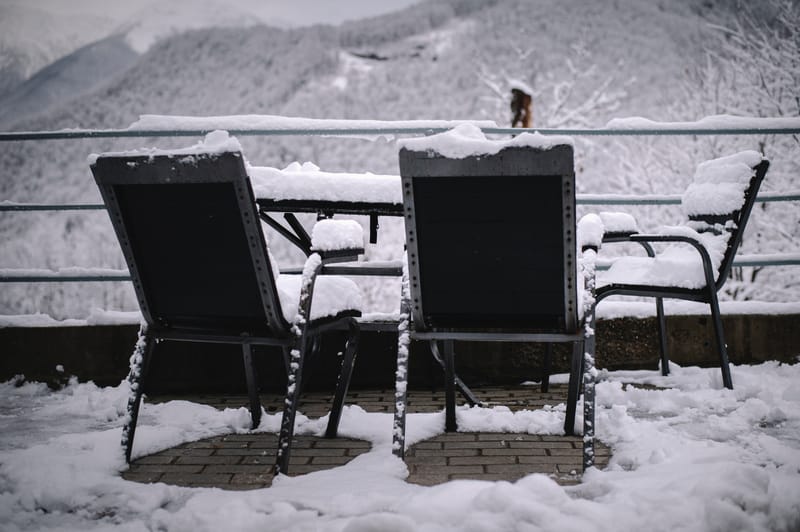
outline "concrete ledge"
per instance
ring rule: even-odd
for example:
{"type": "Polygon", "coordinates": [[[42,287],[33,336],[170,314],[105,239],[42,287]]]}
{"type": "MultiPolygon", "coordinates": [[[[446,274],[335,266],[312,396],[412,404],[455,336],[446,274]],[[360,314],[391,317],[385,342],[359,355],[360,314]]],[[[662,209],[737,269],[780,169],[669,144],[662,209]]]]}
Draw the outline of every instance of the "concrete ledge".
{"type": "MultiPolygon", "coordinates": [[[[73,375],[82,381],[92,380],[99,385],[116,385],[127,375],[129,357],[139,329],[135,324],[67,327],[0,327],[0,382],[18,375],[56,385],[73,375]]],[[[241,392],[244,387],[244,374],[239,346],[165,342],[160,345],[152,365],[148,388],[151,393],[214,392],[241,392]]],[[[745,314],[723,316],[730,357],[735,364],[754,364],[769,360],[793,363],[800,354],[800,314],[770,315],[745,314]]],[[[542,344],[458,343],[456,365],[460,376],[471,385],[514,384],[527,380],[540,380],[542,344]]],[[[598,321],[597,366],[611,369],[657,369],[658,353],[655,318],[617,318],[598,321]]],[[[668,343],[672,361],[680,365],[716,366],[717,362],[710,316],[677,315],[667,317],[668,343]]],[[[352,387],[393,387],[396,346],[396,334],[364,332],[353,378],[352,387]]],[[[309,365],[309,389],[333,390],[343,337],[323,341],[321,353],[309,365]]],[[[255,353],[262,390],[280,390],[286,384],[279,351],[259,347],[255,353]]],[[[426,344],[414,343],[412,350],[410,382],[416,386],[430,386],[441,382],[441,372],[432,364],[426,344]]],[[[567,346],[556,346],[553,372],[566,372],[569,353],[567,346]]]]}

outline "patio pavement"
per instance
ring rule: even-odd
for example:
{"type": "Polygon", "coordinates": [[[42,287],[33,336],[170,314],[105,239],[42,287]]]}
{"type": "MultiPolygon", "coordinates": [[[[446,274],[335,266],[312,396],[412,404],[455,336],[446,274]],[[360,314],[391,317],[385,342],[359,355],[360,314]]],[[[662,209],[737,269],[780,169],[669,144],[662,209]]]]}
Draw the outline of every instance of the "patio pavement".
{"type": "MultiPolygon", "coordinates": [[[[580,482],[581,441],[579,437],[552,436],[509,433],[485,433],[459,432],[442,434],[414,445],[406,452],[406,462],[409,468],[408,482],[424,485],[434,485],[457,479],[504,480],[513,481],[532,473],[545,473],[564,485],[580,482]]],[[[130,481],[159,482],[183,486],[201,486],[237,490],[262,488],[270,485],[272,480],[271,468],[275,461],[277,434],[231,434],[188,443],[137,459],[122,476],[130,481]]],[[[343,465],[370,449],[370,442],[343,438],[331,439],[309,436],[297,436],[293,442],[290,475],[300,475],[343,465]]],[[[566,385],[551,385],[549,393],[541,393],[538,386],[492,387],[473,389],[480,400],[490,405],[504,405],[513,410],[534,409],[566,402],[566,385]]],[[[348,395],[348,404],[357,404],[368,412],[392,412],[394,390],[353,390],[348,395]]],[[[152,403],[178,398],[222,408],[237,408],[249,404],[245,396],[196,395],[192,396],[160,396],[148,398],[152,403]]],[[[409,394],[409,413],[441,411],[444,407],[444,391],[411,390],[409,394]]],[[[309,417],[325,416],[329,409],[330,393],[308,393],[302,395],[299,410],[309,417]]],[[[278,412],[284,398],[276,394],[262,394],[262,404],[268,412],[278,412]]],[[[598,441],[596,451],[598,467],[605,467],[610,456],[609,448],[598,441]]]]}

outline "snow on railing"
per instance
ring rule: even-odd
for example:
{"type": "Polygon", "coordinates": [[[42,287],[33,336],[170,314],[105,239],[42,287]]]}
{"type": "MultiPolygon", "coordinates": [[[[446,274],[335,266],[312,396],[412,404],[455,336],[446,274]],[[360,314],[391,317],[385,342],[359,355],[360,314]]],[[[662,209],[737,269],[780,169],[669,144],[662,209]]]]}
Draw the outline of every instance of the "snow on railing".
{"type": "Polygon", "coordinates": [[[202,136],[212,131],[222,129],[239,136],[266,136],[279,135],[392,137],[396,135],[424,135],[444,132],[462,123],[471,123],[477,126],[486,134],[517,135],[524,132],[538,133],[546,135],[601,136],[720,135],[749,135],[800,134],[800,117],[765,118],[718,115],[691,122],[657,122],[638,117],[612,119],[604,128],[578,128],[570,129],[498,127],[494,121],[422,120],[390,121],[370,120],[319,119],[258,115],[199,117],[144,115],[125,129],[65,129],[53,131],[0,132],[0,141],[46,140],[53,139],[202,136]]]}
{"type": "MultiPolygon", "coordinates": [[[[635,195],[613,194],[576,194],[576,203],[580,205],[677,205],[681,203],[681,195],[635,195]]],[[[82,210],[105,210],[105,204],[56,204],[34,203],[23,203],[7,201],[1,201],[0,206],[0,212],[27,211],[59,211],[82,210]]],[[[762,203],[796,201],[800,201],[800,190],[783,192],[763,192],[758,194],[756,201],[762,203]]]]}

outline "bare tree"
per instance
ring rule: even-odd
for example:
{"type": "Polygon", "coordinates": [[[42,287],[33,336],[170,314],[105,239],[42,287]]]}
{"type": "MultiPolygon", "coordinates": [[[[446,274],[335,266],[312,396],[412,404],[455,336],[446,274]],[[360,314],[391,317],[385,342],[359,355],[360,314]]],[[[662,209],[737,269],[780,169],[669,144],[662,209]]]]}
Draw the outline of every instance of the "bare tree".
{"type": "Polygon", "coordinates": [[[536,111],[536,125],[547,128],[576,127],[593,127],[597,125],[597,120],[617,110],[627,94],[626,88],[631,81],[620,82],[612,76],[600,77],[592,60],[591,54],[584,45],[578,43],[571,46],[570,53],[565,62],[566,72],[557,76],[549,72],[545,75],[540,75],[535,56],[530,49],[513,47],[515,71],[511,73],[504,69],[497,72],[483,61],[478,63],[476,70],[477,76],[490,92],[485,99],[488,104],[487,114],[496,119],[508,106],[511,87],[520,82],[531,88],[530,92],[536,111]],[[592,88],[587,92],[586,87],[592,88]]]}
{"type": "MultiPolygon", "coordinates": [[[[712,26],[716,36],[706,49],[704,61],[695,68],[685,86],[685,97],[676,107],[676,113],[688,119],[721,114],[758,117],[800,117],[800,4],[795,0],[768,0],[757,9],[742,4],[736,19],[728,26],[712,26]]],[[[694,139],[676,139],[662,163],[674,171],[702,159],[714,157],[742,149],[758,149],[773,163],[763,188],[767,190],[796,190],[800,184],[800,138],[796,135],[766,135],[761,137],[698,137],[694,139]]],[[[772,253],[796,251],[800,243],[800,217],[795,203],[767,204],[757,204],[743,248],[743,253],[772,253]]],[[[796,281],[796,271],[789,268],[736,268],[726,289],[728,297],[738,299],[796,299],[800,287],[796,281]]]]}

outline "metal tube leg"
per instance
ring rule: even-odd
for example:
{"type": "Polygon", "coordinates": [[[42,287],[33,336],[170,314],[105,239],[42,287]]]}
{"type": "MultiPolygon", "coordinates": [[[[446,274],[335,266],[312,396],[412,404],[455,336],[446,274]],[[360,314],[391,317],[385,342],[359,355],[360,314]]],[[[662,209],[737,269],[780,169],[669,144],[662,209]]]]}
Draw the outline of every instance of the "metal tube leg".
{"type": "Polygon", "coordinates": [[[395,404],[393,424],[393,441],[392,452],[396,456],[404,460],[405,448],[405,437],[407,402],[408,367],[410,352],[411,333],[410,306],[410,294],[407,267],[405,265],[403,272],[401,294],[401,302],[400,317],[398,325],[398,347],[395,392],[395,404]]]}
{"type": "Polygon", "coordinates": [[[663,302],[663,298],[658,297],[656,302],[658,333],[662,375],[665,376],[669,375],[669,358],[667,346],[666,325],[663,302]]]}
{"type": "Polygon", "coordinates": [[[575,431],[575,422],[577,406],[577,402],[580,394],[581,378],[583,373],[584,349],[584,345],[583,341],[578,341],[573,344],[573,351],[571,359],[570,376],[568,385],[567,404],[567,409],[565,415],[565,420],[564,431],[566,435],[574,435],[575,431]]]}
{"type": "Polygon", "coordinates": [[[289,470],[289,462],[296,415],[302,381],[302,376],[307,343],[304,338],[297,347],[291,351],[290,371],[278,443],[276,466],[275,474],[287,474],[289,470]]]}
{"type": "Polygon", "coordinates": [[[316,276],[322,267],[321,257],[316,252],[307,259],[302,276],[300,296],[297,315],[292,325],[294,340],[290,358],[287,391],[278,443],[275,474],[287,474],[289,470],[289,465],[296,413],[303,382],[302,382],[304,362],[312,341],[307,334],[316,276]]]}
{"type": "Polygon", "coordinates": [[[549,379],[551,371],[552,362],[553,346],[552,342],[545,344],[545,349],[543,361],[541,385],[541,393],[549,393],[549,379]]]}
{"type": "Polygon", "coordinates": [[[584,280],[585,291],[584,298],[584,352],[582,358],[582,374],[584,387],[583,440],[583,470],[585,471],[593,466],[595,461],[594,443],[595,433],[595,350],[596,340],[595,329],[596,325],[595,314],[595,272],[596,250],[590,248],[583,250],[583,255],[581,263],[584,280]]]}
{"type": "MultiPolygon", "coordinates": [[[[455,374],[455,387],[470,406],[482,406],[482,402],[478,399],[467,385],[455,374]]],[[[429,345],[433,359],[440,366],[443,371],[446,371],[445,363],[439,351],[436,340],[430,340],[429,345]]]]}
{"type": "Polygon", "coordinates": [[[444,340],[444,347],[445,371],[445,397],[446,401],[445,410],[445,432],[455,432],[457,429],[455,391],[454,340],[444,340]]]}
{"type": "Polygon", "coordinates": [[[357,323],[354,319],[349,321],[349,334],[333,400],[325,437],[332,438],[336,437],[344,403],[350,383],[357,351],[360,335],[360,330],[357,323]]]}
{"type": "Polygon", "coordinates": [[[131,390],[127,406],[127,418],[122,433],[121,444],[124,450],[126,463],[130,463],[133,443],[143,391],[144,383],[154,347],[154,339],[149,334],[146,326],[142,326],[137,343],[130,358],[130,371],[128,377],[131,390]]]}
{"type": "Polygon", "coordinates": [[[594,375],[595,371],[594,361],[595,349],[595,336],[593,330],[592,333],[586,335],[585,344],[584,363],[583,378],[584,388],[583,453],[583,469],[584,471],[594,465],[595,459],[594,445],[595,429],[595,379],[594,375]]]}
{"type": "Polygon", "coordinates": [[[246,343],[242,345],[243,351],[243,361],[250,406],[251,420],[251,429],[255,429],[259,426],[261,419],[261,404],[258,392],[259,393],[256,376],[256,370],[253,361],[251,344],[246,343]]]}
{"type": "Polygon", "coordinates": [[[290,348],[285,346],[281,348],[282,356],[287,377],[290,374],[291,370],[290,368],[291,360],[290,348]]]}
{"type": "Polygon", "coordinates": [[[729,361],[724,337],[724,333],[717,296],[713,286],[711,286],[710,293],[709,304],[711,308],[712,318],[717,346],[724,388],[733,389],[732,379],[730,371],[729,361]]]}

